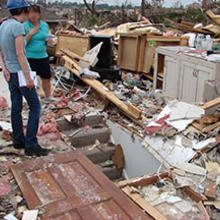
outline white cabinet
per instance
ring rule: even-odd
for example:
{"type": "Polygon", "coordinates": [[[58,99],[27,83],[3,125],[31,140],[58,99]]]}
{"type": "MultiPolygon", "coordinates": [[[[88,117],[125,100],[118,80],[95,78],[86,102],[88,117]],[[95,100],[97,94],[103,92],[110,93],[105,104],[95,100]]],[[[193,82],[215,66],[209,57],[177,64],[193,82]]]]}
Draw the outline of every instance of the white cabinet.
{"type": "Polygon", "coordinates": [[[196,100],[196,98],[191,94],[196,94],[198,77],[197,79],[196,74],[195,64],[193,64],[185,62],[181,62],[181,68],[179,73],[180,79],[179,87],[180,89],[179,96],[175,97],[183,101],[190,102],[195,102],[196,100]]]}
{"type": "MultiPolygon", "coordinates": [[[[156,59],[158,59],[158,56],[162,54],[164,58],[163,92],[168,97],[191,103],[196,102],[206,102],[210,100],[220,96],[220,63],[210,62],[202,58],[179,53],[176,53],[182,49],[179,47],[170,47],[159,47],[156,51],[156,59]]],[[[155,67],[154,80],[157,81],[157,72],[156,62],[155,67]]],[[[154,83],[155,89],[156,87],[156,83],[154,83]]]]}
{"type": "Polygon", "coordinates": [[[175,98],[179,96],[179,82],[180,78],[178,73],[179,63],[179,59],[175,58],[177,57],[165,56],[164,65],[164,77],[163,90],[166,95],[172,98],[175,98]],[[170,84],[171,82],[172,86],[170,86],[170,84]]]}
{"type": "Polygon", "coordinates": [[[213,64],[207,61],[196,58],[191,59],[187,56],[183,57],[182,57],[181,61],[180,70],[180,90],[178,98],[182,101],[191,102],[205,102],[210,100],[205,100],[205,95],[206,91],[205,88],[206,82],[211,81],[215,82],[215,77],[216,73],[213,64]]]}

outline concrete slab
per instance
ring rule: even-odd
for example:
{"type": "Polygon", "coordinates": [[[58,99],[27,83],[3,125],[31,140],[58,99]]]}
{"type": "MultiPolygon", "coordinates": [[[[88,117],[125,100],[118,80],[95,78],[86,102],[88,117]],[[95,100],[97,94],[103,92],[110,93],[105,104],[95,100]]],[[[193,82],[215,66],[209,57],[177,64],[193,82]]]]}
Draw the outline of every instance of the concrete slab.
{"type": "Polygon", "coordinates": [[[101,125],[96,125],[98,126],[94,126],[87,130],[86,131],[82,129],[76,134],[72,135],[70,134],[75,132],[74,130],[70,131],[68,131],[69,135],[68,136],[71,142],[74,147],[79,148],[81,147],[95,144],[95,140],[99,140],[100,143],[108,143],[110,138],[111,131],[110,129],[106,127],[101,125]]]}
{"type": "MultiPolygon", "coordinates": [[[[66,120],[67,119],[61,118],[57,120],[58,127],[60,131],[67,131],[71,129],[75,129],[81,127],[80,125],[79,127],[79,125],[75,123],[71,123],[66,120]]],[[[84,122],[83,120],[82,126],[86,126],[87,125],[91,126],[99,124],[102,124],[103,122],[103,117],[100,115],[88,115],[87,117],[86,115],[84,122]]]]}

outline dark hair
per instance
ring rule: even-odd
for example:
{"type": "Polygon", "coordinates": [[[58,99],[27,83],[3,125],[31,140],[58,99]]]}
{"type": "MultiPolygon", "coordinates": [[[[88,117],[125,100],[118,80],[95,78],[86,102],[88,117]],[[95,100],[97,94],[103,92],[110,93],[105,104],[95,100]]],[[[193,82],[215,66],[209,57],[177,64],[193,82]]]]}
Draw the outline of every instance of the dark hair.
{"type": "Polygon", "coordinates": [[[26,15],[28,12],[28,7],[24,7],[22,8],[11,9],[10,12],[12,16],[17,16],[21,14],[22,14],[23,11],[26,15]]]}
{"type": "Polygon", "coordinates": [[[40,6],[36,5],[32,5],[29,9],[29,11],[33,11],[37,13],[41,14],[41,11],[40,6]]]}

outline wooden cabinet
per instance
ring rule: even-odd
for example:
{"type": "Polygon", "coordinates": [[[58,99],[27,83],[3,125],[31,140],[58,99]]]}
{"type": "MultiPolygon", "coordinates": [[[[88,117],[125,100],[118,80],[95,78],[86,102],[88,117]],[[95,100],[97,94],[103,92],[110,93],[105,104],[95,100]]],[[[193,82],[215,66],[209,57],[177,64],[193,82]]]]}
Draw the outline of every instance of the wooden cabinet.
{"type": "Polygon", "coordinates": [[[187,48],[175,47],[159,47],[156,51],[155,61],[154,84],[154,89],[158,88],[159,83],[157,82],[160,81],[163,83],[163,93],[167,96],[171,98],[191,103],[196,102],[205,102],[209,101],[214,98],[220,96],[218,87],[220,84],[220,63],[214,62],[210,62],[200,57],[191,56],[183,53],[179,53],[177,52],[187,48]],[[163,69],[163,79],[161,76],[161,69],[163,69]],[[161,60],[165,60],[162,63],[163,65],[161,66],[161,60]]]}
{"type": "Polygon", "coordinates": [[[156,36],[149,34],[120,34],[119,45],[118,60],[117,64],[121,69],[130,70],[136,72],[144,73],[146,77],[152,80],[153,76],[149,74],[152,66],[154,62],[154,57],[155,49],[159,46],[175,46],[179,45],[184,46],[188,45],[188,37],[182,37],[160,36],[156,36]]]}

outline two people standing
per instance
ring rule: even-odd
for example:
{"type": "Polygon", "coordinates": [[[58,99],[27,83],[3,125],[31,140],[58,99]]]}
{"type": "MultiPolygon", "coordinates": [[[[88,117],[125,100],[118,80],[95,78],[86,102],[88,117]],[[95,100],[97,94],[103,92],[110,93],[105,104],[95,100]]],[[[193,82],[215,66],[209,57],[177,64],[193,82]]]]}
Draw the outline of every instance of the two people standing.
{"type": "MultiPolygon", "coordinates": [[[[11,96],[11,101],[12,105],[11,110],[11,121],[13,130],[14,148],[19,149],[25,148],[25,154],[29,156],[46,156],[50,151],[39,146],[36,135],[38,131],[41,107],[38,95],[35,88],[34,83],[30,76],[31,66],[32,66],[34,70],[36,60],[33,61],[30,66],[26,56],[26,51],[30,59],[35,59],[37,55],[31,49],[31,45],[38,45],[42,51],[43,45],[42,43],[33,41],[44,41],[45,46],[46,48],[46,34],[44,34],[47,24],[38,21],[38,32],[36,29],[30,28],[28,27],[32,25],[35,26],[35,24],[25,23],[25,29],[22,23],[27,20],[30,5],[24,0],[8,0],[7,6],[12,16],[11,18],[3,22],[0,27],[0,64],[2,67],[5,78],[8,83],[11,96]],[[29,115],[26,133],[26,135],[24,134],[22,117],[23,97],[25,98],[29,106],[29,115]],[[22,70],[26,80],[26,87],[19,87],[18,72],[22,70]],[[26,42],[25,37],[25,30],[28,32],[26,38],[30,46],[30,48],[25,51],[26,42]],[[31,56],[35,54],[34,58],[31,56]],[[39,32],[39,35],[36,34],[39,32]]],[[[47,64],[47,69],[49,65],[48,59],[46,62],[46,51],[43,58],[43,52],[37,57],[38,63],[36,71],[40,76],[44,70],[43,66],[47,64]]],[[[47,78],[49,79],[49,71],[48,69],[44,72],[47,74],[47,78]]],[[[49,96],[45,98],[50,98],[50,94],[47,89],[46,91],[49,96]]]]}

